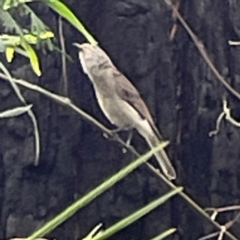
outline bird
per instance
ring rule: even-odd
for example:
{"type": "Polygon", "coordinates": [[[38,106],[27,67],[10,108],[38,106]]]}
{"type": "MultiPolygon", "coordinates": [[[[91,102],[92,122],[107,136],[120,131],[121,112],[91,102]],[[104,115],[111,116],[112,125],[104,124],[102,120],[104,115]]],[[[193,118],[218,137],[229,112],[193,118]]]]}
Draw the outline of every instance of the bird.
{"type": "MultiPolygon", "coordinates": [[[[105,51],[97,45],[93,45],[89,43],[76,43],[72,44],[78,49],[78,55],[83,71],[92,83],[98,103],[102,111],[108,120],[119,129],[126,130],[136,129],[139,134],[146,140],[150,148],[154,148],[160,144],[163,140],[163,139],[157,128],[147,107],[135,86],[119,71],[105,51]]],[[[176,179],[176,172],[169,159],[164,149],[162,149],[154,154],[164,175],[170,180],[176,179]]]]}

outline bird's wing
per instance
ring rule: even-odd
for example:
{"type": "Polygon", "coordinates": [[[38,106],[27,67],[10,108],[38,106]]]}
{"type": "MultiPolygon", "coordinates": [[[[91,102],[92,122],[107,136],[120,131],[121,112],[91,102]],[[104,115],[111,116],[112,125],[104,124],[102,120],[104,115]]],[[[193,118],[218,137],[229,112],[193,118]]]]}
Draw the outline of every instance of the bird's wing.
{"type": "Polygon", "coordinates": [[[116,90],[118,94],[122,99],[130,104],[139,114],[142,118],[147,120],[150,124],[153,130],[160,140],[162,140],[162,138],[155,125],[150,113],[148,109],[137,90],[125,76],[120,72],[116,69],[115,68],[113,72],[114,76],[114,80],[116,81],[116,86],[117,84],[116,90]]]}

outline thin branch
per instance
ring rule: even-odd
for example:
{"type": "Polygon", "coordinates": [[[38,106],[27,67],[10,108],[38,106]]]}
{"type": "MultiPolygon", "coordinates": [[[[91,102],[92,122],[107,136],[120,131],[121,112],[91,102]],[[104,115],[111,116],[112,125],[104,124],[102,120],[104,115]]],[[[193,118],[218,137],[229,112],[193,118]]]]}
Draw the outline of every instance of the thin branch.
{"type": "Polygon", "coordinates": [[[240,127],[240,122],[237,122],[233,117],[232,119],[231,113],[231,109],[227,107],[227,101],[225,100],[223,100],[223,111],[226,115],[225,119],[226,117],[226,121],[227,120],[235,126],[238,127],[240,127]]]}
{"type": "Polygon", "coordinates": [[[173,11],[175,15],[192,39],[204,60],[220,82],[226,87],[229,92],[230,92],[236,97],[240,100],[240,93],[235,90],[224,78],[219,72],[210,59],[210,58],[203,43],[200,41],[196,35],[183,18],[176,7],[172,4],[170,0],[163,0],[167,3],[166,4],[170,6],[173,11]]]}
{"type": "MultiPolygon", "coordinates": [[[[12,79],[15,83],[32,90],[42,94],[51,99],[61,104],[62,105],[67,106],[75,111],[80,114],[83,118],[87,120],[94,125],[95,125],[103,131],[110,135],[111,135],[111,130],[110,130],[106,128],[99,122],[88,114],[83,111],[71,102],[71,100],[67,98],[50,92],[39,86],[35,84],[32,84],[25,80],[12,78],[12,79]]],[[[2,73],[0,73],[0,78],[1,78],[6,81],[8,81],[8,77],[2,73]]]]}
{"type": "MultiPolygon", "coordinates": [[[[29,109],[27,113],[30,118],[33,125],[34,132],[35,146],[35,154],[34,165],[38,165],[39,158],[40,152],[40,136],[38,127],[38,123],[36,118],[32,110],[33,109],[29,109]]],[[[6,77],[13,89],[16,95],[20,101],[23,105],[27,106],[27,104],[20,90],[14,81],[10,73],[4,65],[0,62],[0,68],[5,74],[4,76],[6,77]]]]}
{"type": "Polygon", "coordinates": [[[226,224],[225,225],[226,229],[230,229],[228,228],[232,227],[233,224],[237,222],[240,218],[240,213],[238,213],[235,218],[231,221],[230,221],[226,224]]]}
{"type": "Polygon", "coordinates": [[[240,205],[232,205],[234,206],[229,206],[217,208],[206,208],[205,211],[207,212],[211,211],[209,212],[213,212],[217,211],[219,213],[229,211],[233,211],[240,210],[240,205]]]}
{"type": "Polygon", "coordinates": [[[222,226],[222,229],[219,234],[218,240],[222,240],[224,235],[224,234],[227,230],[225,226],[222,226]]]}
{"type": "MultiPolygon", "coordinates": [[[[37,85],[32,84],[24,80],[20,79],[14,79],[13,77],[13,81],[18,84],[22,86],[42,94],[51,99],[58,102],[59,103],[70,108],[75,111],[82,117],[92,124],[96,126],[104,132],[113,137],[113,139],[117,141],[123,146],[135,155],[140,156],[138,152],[136,151],[134,147],[128,145],[115,133],[104,126],[94,118],[79,108],[71,102],[68,98],[52,93],[37,85]]],[[[208,214],[196,203],[186,194],[184,192],[180,192],[179,195],[186,201],[198,212],[208,220],[217,228],[221,230],[222,226],[216,222],[212,220],[208,214]]],[[[177,187],[160,173],[160,171],[156,169],[150,164],[146,162],[147,167],[156,175],[160,178],[169,186],[173,189],[176,189],[177,187]]],[[[231,232],[226,231],[226,235],[231,239],[234,240],[238,240],[235,236],[230,233],[231,232]]],[[[8,81],[8,77],[6,76],[2,73],[0,73],[0,78],[6,81],[8,81]]]]}
{"type": "MultiPolygon", "coordinates": [[[[229,229],[240,217],[240,213],[238,213],[234,219],[226,223],[226,224],[221,226],[221,229],[223,229],[219,232],[215,232],[200,238],[197,240],[204,240],[209,239],[218,235],[218,240],[224,239],[223,238],[224,234],[228,228],[229,229]]],[[[229,211],[235,211],[240,209],[240,206],[238,205],[232,205],[234,206],[230,206],[218,208],[206,208],[205,211],[208,212],[213,212],[212,216],[211,214],[211,219],[214,220],[215,220],[218,214],[219,213],[229,211]]]]}
{"type": "MultiPolygon", "coordinates": [[[[174,23],[170,32],[169,39],[172,41],[175,37],[176,33],[178,29],[177,20],[176,22],[177,18],[174,13],[173,11],[172,15],[172,18],[174,23]]],[[[180,5],[180,0],[176,0],[178,1],[175,1],[174,6],[175,4],[176,9],[179,9],[180,5]]]]}
{"type": "Polygon", "coordinates": [[[223,111],[219,116],[216,122],[216,129],[212,131],[209,132],[209,137],[211,137],[215,135],[217,135],[220,130],[220,126],[221,122],[225,115],[225,114],[223,111]]]}
{"type": "Polygon", "coordinates": [[[66,96],[68,95],[68,85],[67,70],[66,61],[66,57],[64,53],[66,53],[65,42],[63,31],[63,23],[62,18],[60,15],[58,19],[59,36],[60,42],[60,46],[62,54],[61,53],[62,70],[63,87],[63,91],[66,96]]]}
{"type": "Polygon", "coordinates": [[[196,239],[199,240],[205,240],[210,239],[219,235],[220,234],[219,230],[218,232],[215,232],[207,235],[203,237],[196,239]]]}
{"type": "Polygon", "coordinates": [[[232,41],[230,40],[228,41],[229,45],[235,46],[239,46],[240,44],[240,42],[238,41],[232,41]]]}
{"type": "Polygon", "coordinates": [[[209,131],[209,136],[212,137],[212,136],[217,134],[219,132],[220,128],[220,124],[223,118],[225,117],[225,119],[231,123],[233,125],[237,127],[240,127],[240,122],[236,121],[233,117],[232,119],[231,112],[231,110],[228,106],[227,108],[228,103],[227,105],[227,100],[225,99],[223,99],[223,110],[221,114],[219,116],[216,123],[216,129],[210,132],[209,131]]]}

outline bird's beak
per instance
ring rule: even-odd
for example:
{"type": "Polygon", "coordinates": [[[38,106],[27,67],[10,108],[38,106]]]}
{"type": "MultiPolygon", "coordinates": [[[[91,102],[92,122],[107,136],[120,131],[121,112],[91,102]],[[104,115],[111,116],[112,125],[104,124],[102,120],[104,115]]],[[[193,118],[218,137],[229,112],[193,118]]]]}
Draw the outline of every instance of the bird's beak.
{"type": "Polygon", "coordinates": [[[73,43],[73,46],[77,47],[81,52],[82,48],[81,44],[77,43],[73,43]]]}

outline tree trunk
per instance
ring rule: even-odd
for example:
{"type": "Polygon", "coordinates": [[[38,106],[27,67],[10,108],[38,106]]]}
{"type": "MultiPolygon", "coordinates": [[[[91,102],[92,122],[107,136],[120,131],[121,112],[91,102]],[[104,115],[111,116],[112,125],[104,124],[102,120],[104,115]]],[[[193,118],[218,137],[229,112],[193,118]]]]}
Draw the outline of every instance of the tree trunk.
{"type": "MultiPolygon", "coordinates": [[[[131,0],[123,1],[113,0],[97,1],[78,0],[67,3],[83,21],[92,34],[96,37],[100,45],[109,55],[115,64],[135,85],[150,109],[157,125],[165,139],[171,141],[167,151],[178,173],[176,184],[184,187],[185,191],[203,208],[233,205],[239,203],[239,164],[240,149],[237,144],[240,140],[240,130],[227,121],[223,121],[216,136],[210,137],[209,132],[215,129],[216,121],[222,110],[222,101],[224,97],[228,100],[234,117],[239,120],[239,99],[230,94],[215,76],[201,56],[195,45],[180,23],[175,21],[171,10],[163,1],[149,0],[131,0]],[[170,32],[175,23],[177,27],[174,38],[170,41],[170,32]]],[[[27,115],[9,119],[0,119],[0,238],[25,237],[61,211],[76,199],[88,192],[135,158],[130,152],[123,153],[121,145],[104,137],[102,132],[72,111],[35,92],[22,88],[22,92],[29,103],[33,103],[33,110],[37,117],[40,131],[41,145],[41,154],[38,167],[33,165],[34,153],[34,136],[32,124],[27,115]]],[[[143,166],[81,210],[77,214],[45,237],[59,239],[80,239],[100,222],[107,228],[114,223],[167,192],[170,188],[143,166]]],[[[233,0],[214,0],[210,1],[198,0],[187,1],[181,0],[179,10],[183,17],[205,46],[215,66],[231,85],[235,89],[240,92],[239,80],[240,72],[240,47],[229,46],[228,40],[239,40],[240,3],[233,0]]],[[[168,239],[176,239],[193,240],[217,230],[181,198],[177,197],[161,206],[137,222],[116,235],[111,239],[149,239],[172,226],[177,228],[176,234],[168,239]]],[[[64,35],[68,52],[74,59],[74,63],[68,63],[68,97],[77,105],[110,128],[114,129],[104,116],[97,104],[90,82],[83,73],[78,60],[76,49],[72,46],[73,42],[87,42],[74,29],[64,22],[64,35]]],[[[38,84],[55,93],[64,95],[61,56],[53,52],[46,55],[40,54],[43,73],[41,78],[36,77],[27,63],[18,56],[11,66],[14,76],[38,84]]],[[[9,84],[0,80],[1,111],[21,105],[9,84]]],[[[40,9],[40,15],[52,28],[57,33],[58,17],[49,10],[44,12],[40,9]]],[[[148,147],[136,133],[132,143],[140,153],[146,152],[148,147]]],[[[217,219],[222,225],[234,218],[235,213],[229,212],[221,215],[217,219]]],[[[236,224],[230,229],[240,239],[240,232],[236,224]]]]}

